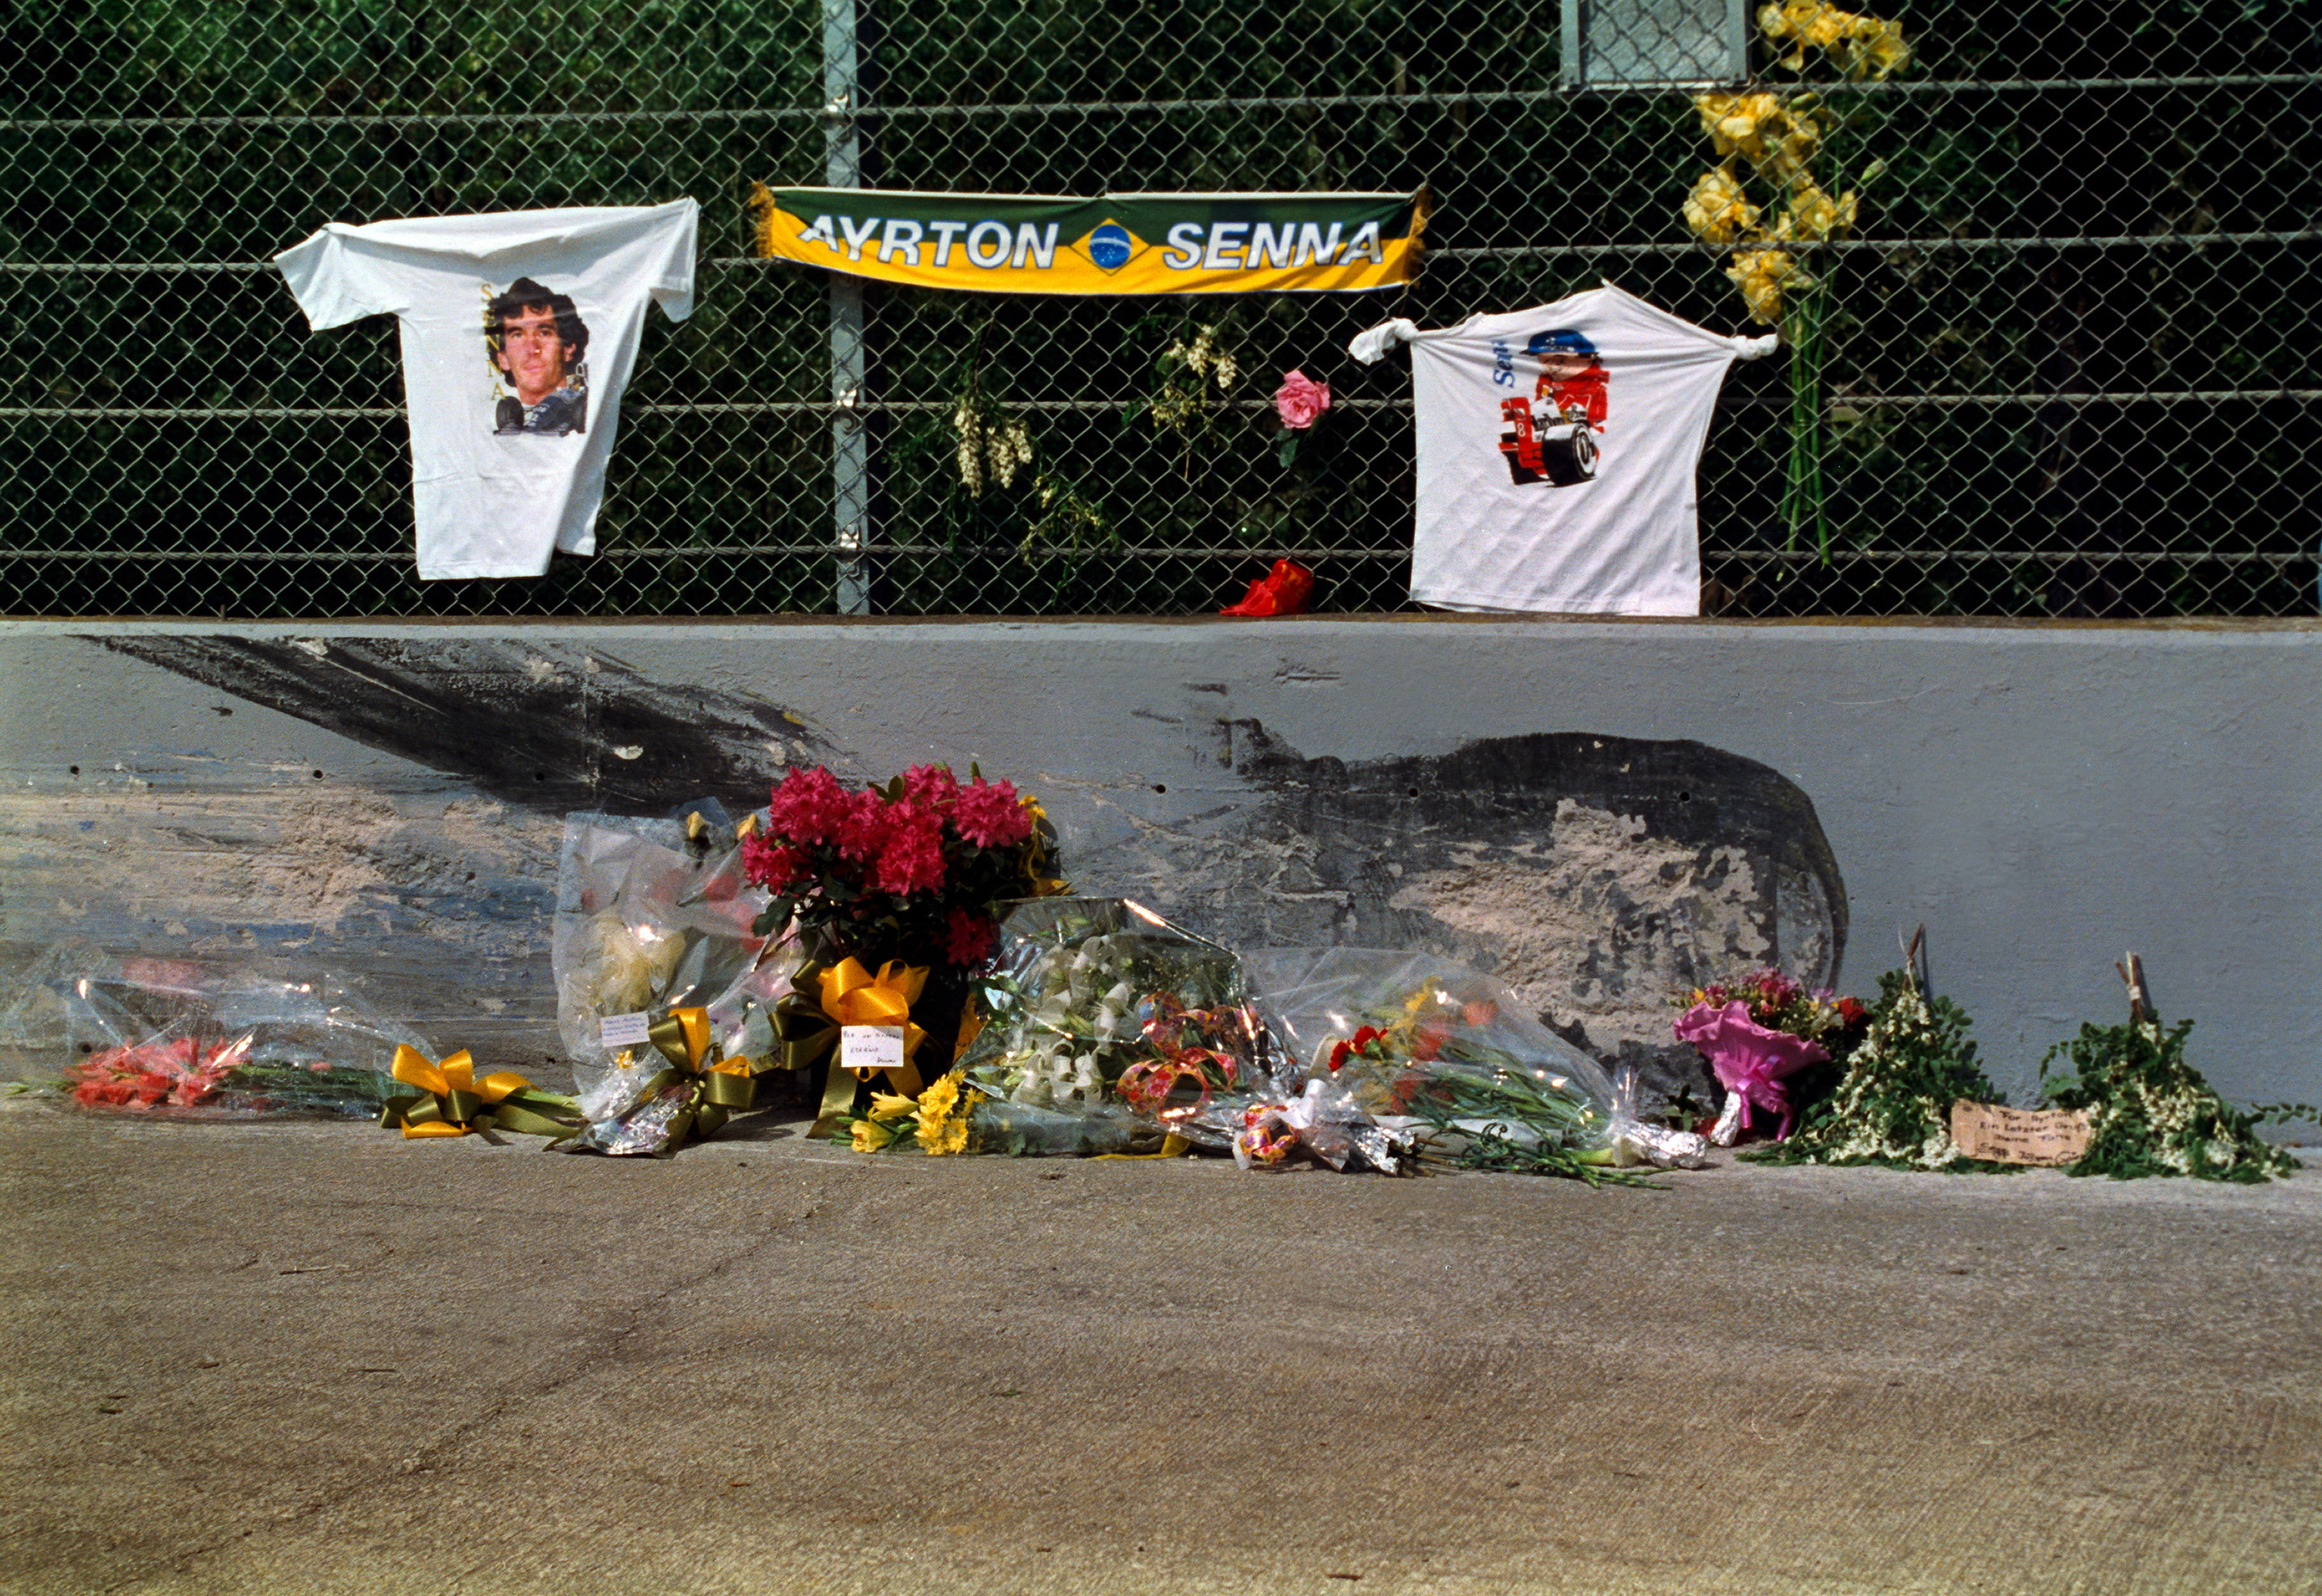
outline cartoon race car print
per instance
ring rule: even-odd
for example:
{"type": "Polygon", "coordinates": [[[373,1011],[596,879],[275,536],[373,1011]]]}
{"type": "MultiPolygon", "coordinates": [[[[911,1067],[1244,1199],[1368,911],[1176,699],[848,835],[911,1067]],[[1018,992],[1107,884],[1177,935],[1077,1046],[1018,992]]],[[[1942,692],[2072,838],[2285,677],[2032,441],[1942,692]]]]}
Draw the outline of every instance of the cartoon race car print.
{"type": "Polygon", "coordinates": [[[1525,351],[1542,363],[1535,397],[1503,400],[1499,445],[1515,486],[1546,481],[1558,488],[1586,483],[1595,478],[1598,461],[1597,434],[1603,431],[1607,407],[1605,370],[1592,342],[1577,331],[1563,329],[1533,334],[1525,351]]]}

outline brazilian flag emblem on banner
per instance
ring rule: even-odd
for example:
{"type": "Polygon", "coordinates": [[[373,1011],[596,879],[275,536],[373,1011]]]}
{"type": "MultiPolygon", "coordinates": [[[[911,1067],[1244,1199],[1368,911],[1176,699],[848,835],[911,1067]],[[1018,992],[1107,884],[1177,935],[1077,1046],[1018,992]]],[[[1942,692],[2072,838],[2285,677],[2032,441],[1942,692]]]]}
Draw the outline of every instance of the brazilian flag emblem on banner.
{"type": "Polygon", "coordinates": [[[1428,194],[1208,194],[1109,195],[1097,199],[758,187],[754,193],[759,254],[852,275],[928,287],[979,292],[1125,296],[1196,293],[1363,291],[1401,287],[1416,278],[1428,209],[1428,194]]]}

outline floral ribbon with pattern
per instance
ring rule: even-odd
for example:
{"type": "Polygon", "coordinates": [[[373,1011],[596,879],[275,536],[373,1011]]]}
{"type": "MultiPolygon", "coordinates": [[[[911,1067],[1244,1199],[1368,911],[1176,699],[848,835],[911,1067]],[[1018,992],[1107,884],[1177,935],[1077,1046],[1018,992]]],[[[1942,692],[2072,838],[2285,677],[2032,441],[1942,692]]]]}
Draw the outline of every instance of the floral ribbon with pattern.
{"type": "Polygon", "coordinates": [[[1247,1014],[1239,1008],[1188,1009],[1170,992],[1156,992],[1139,1005],[1142,1034],[1159,1056],[1133,1064],[1122,1072],[1115,1090],[1138,1113],[1160,1118],[1170,1097],[1179,1085],[1190,1082],[1197,1091],[1196,1102],[1166,1117],[1184,1119],[1209,1105],[1215,1087],[1233,1088],[1239,1083],[1240,1062],[1214,1044],[1224,1042],[1238,1029],[1246,1035],[1250,1027],[1247,1014]]]}

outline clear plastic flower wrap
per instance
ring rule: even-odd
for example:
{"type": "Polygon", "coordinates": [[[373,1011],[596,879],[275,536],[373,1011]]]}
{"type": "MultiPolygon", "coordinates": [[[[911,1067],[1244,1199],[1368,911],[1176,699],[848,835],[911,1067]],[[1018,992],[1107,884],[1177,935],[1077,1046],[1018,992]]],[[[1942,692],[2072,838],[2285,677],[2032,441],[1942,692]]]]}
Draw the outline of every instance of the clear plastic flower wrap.
{"type": "Polygon", "coordinates": [[[7,1075],[31,1087],[52,1090],[79,1107],[190,1118],[243,1118],[263,1116],[375,1116],[398,1088],[389,1074],[398,1045],[434,1054],[426,1037],[372,1012],[338,975],[261,961],[244,965],[117,954],[67,943],[50,949],[0,1001],[0,1059],[7,1075]]]}
{"type": "Polygon", "coordinates": [[[960,1059],[968,1084],[989,1099],[991,1118],[1021,1122],[1021,1133],[1007,1138],[1024,1146],[1083,1151],[1059,1122],[1078,1122],[1080,1141],[1092,1147],[1127,1134],[1107,1126],[1154,1125],[1222,1149],[1228,1143],[1203,1112],[1216,1101],[1274,1089],[1266,1042],[1250,1004],[1239,961],[1230,950],[1180,927],[1140,905],[1120,898],[1051,898],[1019,902],[1003,920],[999,961],[977,989],[983,1026],[960,1059]]]}
{"type": "Polygon", "coordinates": [[[552,960],[560,1028],[582,1107],[592,1121],[612,1117],[635,1106],[636,1091],[654,1074],[654,1061],[602,1042],[602,1022],[612,1015],[663,1014],[676,1007],[704,1007],[726,1053],[763,1057],[773,1048],[769,1017],[798,962],[786,947],[769,952],[766,938],[751,930],[767,895],[745,880],[735,825],[715,799],[702,799],[663,818],[632,818],[586,811],[568,816],[560,862],[558,907],[552,930],[552,960]]]}
{"type": "Polygon", "coordinates": [[[1569,1176],[1589,1180],[1623,1179],[1619,1166],[1639,1163],[1680,1164],[1696,1161],[1700,1149],[1617,1115],[1614,1086],[1600,1065],[1526,1013],[1499,980],[1423,953],[1334,947],[1264,950],[1243,956],[1255,1002],[1274,1038],[1312,1080],[1328,1082],[1380,1126],[1409,1136],[1422,1165],[1569,1176]]]}

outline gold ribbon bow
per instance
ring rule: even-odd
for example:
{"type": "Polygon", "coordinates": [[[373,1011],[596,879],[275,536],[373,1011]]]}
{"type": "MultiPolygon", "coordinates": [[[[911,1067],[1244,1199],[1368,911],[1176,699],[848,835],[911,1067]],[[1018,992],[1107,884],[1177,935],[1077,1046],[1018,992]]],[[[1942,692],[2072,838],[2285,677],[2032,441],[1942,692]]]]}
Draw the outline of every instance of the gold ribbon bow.
{"type": "Polygon", "coordinates": [[[638,1095],[639,1104],[654,1099],[672,1087],[690,1081],[690,1099],[671,1122],[668,1147],[674,1150],[690,1131],[705,1136],[720,1128],[732,1114],[753,1107],[758,1076],[765,1066],[745,1055],[725,1059],[712,1035],[706,1009],[699,1007],[676,1008],[648,1026],[648,1040],[670,1065],[656,1073],[638,1095]]]}
{"type": "MultiPolygon", "coordinates": [[[[926,1033],[910,1018],[911,1006],[919,999],[929,972],[926,967],[905,966],[896,960],[885,962],[875,976],[852,955],[818,972],[822,1010],[836,1028],[849,1026],[900,1026],[904,1034],[904,1064],[881,1071],[896,1094],[915,1099],[925,1087],[913,1058],[926,1033]]],[[[834,1058],[812,1137],[824,1136],[850,1114],[859,1081],[834,1058]]],[[[832,1029],[822,1045],[835,1045],[837,1030],[832,1029]]]]}
{"type": "Polygon", "coordinates": [[[526,1078],[514,1072],[500,1072],[476,1080],[471,1055],[464,1048],[434,1063],[409,1045],[398,1045],[392,1066],[393,1078],[419,1090],[389,1098],[382,1108],[379,1123],[383,1128],[399,1128],[406,1138],[458,1136],[475,1132],[491,1139],[496,1129],[562,1139],[581,1128],[571,1099],[534,1089],[526,1078]]]}

